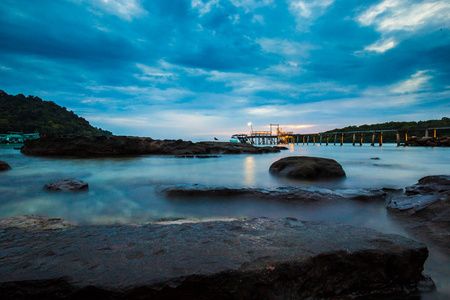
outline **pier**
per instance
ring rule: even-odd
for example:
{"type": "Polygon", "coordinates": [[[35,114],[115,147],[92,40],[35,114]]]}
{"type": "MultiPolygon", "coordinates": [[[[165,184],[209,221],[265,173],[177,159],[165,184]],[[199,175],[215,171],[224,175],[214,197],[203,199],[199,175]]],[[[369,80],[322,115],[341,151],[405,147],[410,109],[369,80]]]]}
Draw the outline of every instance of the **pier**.
{"type": "Polygon", "coordinates": [[[344,143],[344,136],[348,138],[349,134],[352,138],[352,146],[363,146],[365,136],[366,140],[370,137],[370,146],[376,146],[374,145],[383,146],[383,134],[390,132],[395,132],[397,146],[406,146],[409,138],[408,135],[409,132],[424,132],[424,138],[437,138],[437,132],[440,130],[450,130],[450,127],[429,128],[399,129],[386,129],[362,131],[332,132],[325,132],[304,134],[282,131],[279,124],[270,124],[270,131],[251,131],[249,137],[250,142],[257,145],[280,144],[297,144],[309,145],[310,143],[314,145],[318,144],[320,145],[325,144],[327,147],[332,141],[333,145],[338,145],[342,146],[344,143]]]}

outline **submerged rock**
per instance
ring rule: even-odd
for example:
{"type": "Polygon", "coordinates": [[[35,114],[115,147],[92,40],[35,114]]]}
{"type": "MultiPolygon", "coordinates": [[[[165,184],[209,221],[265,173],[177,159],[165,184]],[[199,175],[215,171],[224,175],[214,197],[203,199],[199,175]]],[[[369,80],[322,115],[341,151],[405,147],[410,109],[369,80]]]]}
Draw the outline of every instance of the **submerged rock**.
{"type": "Polygon", "coordinates": [[[390,212],[405,223],[408,229],[425,240],[430,240],[436,243],[450,252],[450,218],[450,176],[446,175],[439,175],[435,176],[428,176],[419,180],[417,184],[405,188],[404,194],[391,199],[387,207],[390,212]]]}
{"type": "Polygon", "coordinates": [[[11,169],[10,165],[3,161],[0,161],[0,171],[4,171],[9,170],[11,169]]]}
{"type": "Polygon", "coordinates": [[[335,203],[348,200],[363,201],[382,201],[386,200],[387,196],[395,192],[384,189],[359,189],[333,190],[322,188],[301,188],[293,186],[280,187],[268,189],[266,188],[246,188],[212,187],[195,184],[178,184],[180,185],[166,186],[159,187],[159,191],[168,197],[183,198],[189,197],[190,198],[197,197],[220,198],[224,197],[228,198],[239,197],[263,199],[267,199],[277,201],[297,201],[307,203],[335,203]]]}
{"type": "Polygon", "coordinates": [[[345,177],[346,175],[341,165],[334,160],[325,158],[302,156],[293,156],[284,158],[283,158],[273,163],[270,167],[269,171],[273,174],[294,178],[312,180],[338,178],[345,177]]]}
{"type": "Polygon", "coordinates": [[[79,180],[72,178],[69,178],[65,179],[61,179],[44,185],[45,190],[58,191],[76,191],[87,190],[88,188],[88,183],[85,182],[81,180],[79,180]]]}
{"type": "Polygon", "coordinates": [[[26,140],[21,150],[21,152],[27,155],[40,156],[59,156],[86,157],[144,155],[194,155],[217,154],[237,154],[246,153],[250,154],[271,153],[281,152],[278,147],[258,147],[248,144],[217,142],[202,142],[194,143],[189,141],[177,140],[154,140],[150,138],[125,136],[61,136],[55,137],[49,136],[34,140],[26,140]]]}
{"type": "Polygon", "coordinates": [[[107,298],[122,299],[303,299],[361,297],[389,293],[414,291],[421,285],[423,266],[428,254],[426,246],[405,237],[381,233],[374,230],[333,223],[319,222],[303,222],[292,218],[280,219],[259,218],[250,220],[205,222],[175,225],[113,226],[74,226],[59,230],[25,231],[20,228],[1,228],[0,248],[8,263],[0,264],[0,299],[32,298],[65,299],[107,298]]]}

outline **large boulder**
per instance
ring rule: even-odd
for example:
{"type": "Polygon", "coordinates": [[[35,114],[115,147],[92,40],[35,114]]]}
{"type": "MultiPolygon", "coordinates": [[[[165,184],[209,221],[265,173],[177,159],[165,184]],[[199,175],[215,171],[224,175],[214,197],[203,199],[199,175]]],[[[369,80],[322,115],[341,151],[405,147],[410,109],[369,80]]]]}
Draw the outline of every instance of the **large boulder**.
{"type": "Polygon", "coordinates": [[[0,171],[4,171],[9,170],[11,169],[10,165],[3,161],[0,161],[0,171]]]}
{"type": "Polygon", "coordinates": [[[45,190],[56,191],[78,191],[87,190],[88,188],[88,183],[84,182],[84,181],[72,178],[69,178],[65,179],[61,179],[44,185],[45,190]]]}
{"type": "Polygon", "coordinates": [[[292,218],[280,219],[259,218],[248,220],[221,221],[165,225],[161,224],[110,226],[72,226],[59,229],[27,230],[20,228],[1,228],[0,250],[5,263],[0,264],[0,299],[232,299],[346,299],[412,291],[420,287],[423,279],[422,271],[428,252],[425,245],[402,236],[381,233],[374,230],[341,224],[321,222],[304,222],[292,218]]]}
{"type": "Polygon", "coordinates": [[[325,158],[302,156],[293,156],[289,157],[283,158],[273,163],[270,167],[269,171],[273,174],[294,178],[310,180],[340,178],[347,176],[341,165],[334,160],[325,158]]]}

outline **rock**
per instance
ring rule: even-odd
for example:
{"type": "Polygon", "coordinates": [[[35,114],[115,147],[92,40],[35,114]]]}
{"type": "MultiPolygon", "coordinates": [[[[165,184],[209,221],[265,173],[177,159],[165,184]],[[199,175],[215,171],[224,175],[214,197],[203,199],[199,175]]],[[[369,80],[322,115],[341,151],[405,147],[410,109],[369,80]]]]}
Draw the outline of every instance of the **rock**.
{"type": "Polygon", "coordinates": [[[42,230],[57,229],[66,228],[72,225],[61,218],[49,218],[44,216],[28,215],[21,215],[23,216],[18,216],[0,219],[0,229],[13,228],[20,228],[26,230],[42,230]]]}
{"type": "Polygon", "coordinates": [[[88,188],[88,183],[87,183],[83,181],[72,178],[69,178],[65,179],[61,179],[51,183],[45,184],[44,188],[47,190],[56,191],[78,191],[87,190],[88,188]]]}
{"type": "Polygon", "coordinates": [[[301,156],[295,156],[283,158],[273,163],[270,167],[269,171],[273,174],[294,178],[311,180],[324,179],[328,179],[345,177],[346,175],[341,165],[334,160],[325,158],[301,156]]]}
{"type": "Polygon", "coordinates": [[[385,201],[388,195],[396,191],[387,191],[383,189],[360,189],[338,190],[333,190],[322,188],[301,188],[293,186],[281,187],[269,189],[265,188],[240,188],[218,187],[211,187],[195,184],[178,184],[180,185],[158,187],[158,191],[171,198],[188,198],[203,197],[214,198],[222,197],[228,199],[239,197],[245,197],[245,199],[264,199],[276,201],[296,201],[308,203],[335,203],[349,200],[360,201],[385,201]]]}
{"type": "Polygon", "coordinates": [[[259,218],[248,220],[204,222],[168,225],[154,224],[139,226],[73,226],[62,229],[34,231],[27,231],[20,228],[0,228],[2,236],[0,243],[2,257],[7,259],[7,263],[0,264],[0,295],[1,299],[174,299],[310,299],[328,298],[339,299],[381,295],[398,291],[413,291],[423,287],[423,266],[429,252],[425,245],[402,236],[381,233],[374,230],[341,224],[321,222],[303,222],[292,218],[278,219],[259,218]]]}
{"type": "Polygon", "coordinates": [[[0,161],[0,171],[4,171],[9,170],[11,169],[10,165],[3,161],[0,161]]]}
{"type": "Polygon", "coordinates": [[[421,138],[410,139],[404,143],[407,146],[415,146],[440,147],[446,147],[450,146],[450,141],[448,137],[437,138],[431,137],[419,137],[421,138]]]}
{"type": "Polygon", "coordinates": [[[426,241],[431,241],[435,243],[440,247],[450,252],[450,245],[448,242],[450,239],[450,176],[446,175],[438,175],[436,176],[428,176],[421,179],[414,185],[405,188],[404,194],[392,198],[387,206],[390,213],[402,221],[405,225],[407,229],[420,238],[426,241]]]}
{"type": "Polygon", "coordinates": [[[194,155],[217,154],[237,154],[246,153],[250,154],[271,153],[281,152],[277,147],[258,147],[248,144],[231,143],[221,142],[204,142],[194,143],[189,141],[177,140],[154,140],[150,138],[123,136],[62,136],[54,137],[53,135],[34,140],[26,140],[23,147],[21,148],[21,152],[27,155],[39,156],[74,157],[102,157],[140,155],[172,155],[179,156],[194,155]]]}

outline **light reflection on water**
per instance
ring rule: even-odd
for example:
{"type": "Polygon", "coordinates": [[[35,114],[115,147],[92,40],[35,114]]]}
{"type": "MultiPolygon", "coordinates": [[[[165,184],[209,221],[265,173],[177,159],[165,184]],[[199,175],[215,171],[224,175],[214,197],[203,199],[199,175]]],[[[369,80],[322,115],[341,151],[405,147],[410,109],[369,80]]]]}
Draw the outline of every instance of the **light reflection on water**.
{"type": "MultiPolygon", "coordinates": [[[[27,157],[11,147],[0,145],[0,159],[10,164],[14,170],[0,173],[0,218],[25,214],[36,214],[62,218],[74,223],[99,224],[122,223],[143,223],[163,219],[187,218],[258,217],[295,217],[302,220],[332,221],[373,228],[388,233],[408,235],[387,213],[384,203],[349,203],[329,206],[300,204],[296,202],[252,200],[243,198],[225,199],[167,199],[156,192],[157,186],[180,184],[198,184],[210,186],[241,187],[265,187],[270,188],[289,185],[331,188],[379,188],[383,187],[400,188],[416,183],[421,177],[429,175],[448,174],[450,163],[449,148],[407,148],[386,144],[382,147],[358,146],[310,146],[289,146],[287,150],[280,153],[259,155],[231,155],[205,159],[162,156],[86,159],[63,159],[27,157]],[[347,175],[343,180],[320,182],[297,181],[271,176],[268,171],[271,164],[280,158],[294,155],[318,156],[334,159],[341,163],[347,175]],[[89,182],[89,191],[78,193],[52,193],[43,190],[44,184],[58,179],[72,177],[89,182]]],[[[426,267],[441,289],[450,294],[449,257],[432,250],[426,267]]]]}

